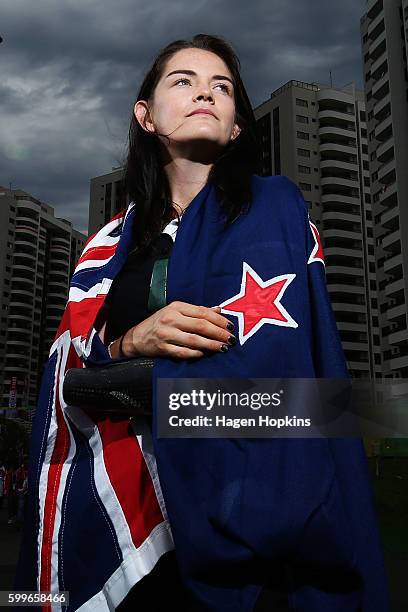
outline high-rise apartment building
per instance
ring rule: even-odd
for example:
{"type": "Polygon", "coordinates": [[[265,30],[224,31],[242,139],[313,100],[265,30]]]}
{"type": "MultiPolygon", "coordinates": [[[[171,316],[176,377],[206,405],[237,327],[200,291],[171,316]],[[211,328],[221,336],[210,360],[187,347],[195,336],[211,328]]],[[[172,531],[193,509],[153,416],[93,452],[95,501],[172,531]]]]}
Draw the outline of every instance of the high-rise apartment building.
{"type": "Polygon", "coordinates": [[[408,377],[408,331],[407,322],[408,300],[408,77],[407,64],[408,42],[408,0],[368,0],[366,10],[360,22],[367,118],[369,164],[374,226],[375,250],[378,283],[379,321],[383,362],[383,376],[388,377],[408,377]]]}
{"type": "Polygon", "coordinates": [[[117,168],[113,168],[110,173],[92,178],[90,182],[90,200],[88,230],[88,235],[95,233],[107,223],[119,212],[127,207],[129,200],[124,190],[123,177],[124,172],[122,167],[117,168]]]}
{"type": "Polygon", "coordinates": [[[37,402],[43,367],[46,360],[68,298],[69,283],[76,263],[84,247],[87,237],[74,229],[69,221],[55,217],[53,208],[21,190],[11,190],[0,186],[0,386],[1,408],[14,410],[16,415],[30,418],[37,402]]]}
{"type": "Polygon", "coordinates": [[[325,255],[325,268],[327,284],[350,373],[354,378],[381,377],[381,364],[372,219],[364,93],[355,89],[354,83],[340,89],[332,86],[291,80],[271,94],[270,98],[254,109],[263,159],[263,175],[286,175],[300,187],[321,236],[325,255]]]}

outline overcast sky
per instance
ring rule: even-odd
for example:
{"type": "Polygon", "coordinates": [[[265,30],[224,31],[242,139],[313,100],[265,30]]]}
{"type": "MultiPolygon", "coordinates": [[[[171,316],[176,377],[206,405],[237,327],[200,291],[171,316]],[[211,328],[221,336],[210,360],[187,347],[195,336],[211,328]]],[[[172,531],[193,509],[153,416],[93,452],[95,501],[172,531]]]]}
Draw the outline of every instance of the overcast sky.
{"type": "Polygon", "coordinates": [[[144,74],[160,49],[173,40],[190,37],[198,33],[221,35],[232,44],[241,61],[243,80],[254,108],[268,98],[273,91],[291,79],[329,83],[331,69],[334,86],[341,87],[354,80],[360,89],[363,85],[359,21],[365,10],[365,0],[202,0],[33,0],[2,0],[0,7],[0,34],[4,39],[0,47],[0,185],[23,189],[54,207],[56,215],[71,220],[75,228],[87,234],[90,178],[110,171],[123,157],[132,108],[144,74]]]}

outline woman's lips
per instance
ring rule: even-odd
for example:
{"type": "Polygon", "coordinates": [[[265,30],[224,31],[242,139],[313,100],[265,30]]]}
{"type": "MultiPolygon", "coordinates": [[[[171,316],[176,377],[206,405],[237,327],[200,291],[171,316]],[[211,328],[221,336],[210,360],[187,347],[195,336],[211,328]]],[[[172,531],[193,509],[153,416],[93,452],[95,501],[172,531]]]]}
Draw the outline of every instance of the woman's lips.
{"type": "Polygon", "coordinates": [[[204,115],[208,115],[213,117],[216,118],[214,114],[212,112],[208,111],[201,110],[199,111],[195,111],[189,115],[187,116],[191,116],[199,114],[204,115]]]}

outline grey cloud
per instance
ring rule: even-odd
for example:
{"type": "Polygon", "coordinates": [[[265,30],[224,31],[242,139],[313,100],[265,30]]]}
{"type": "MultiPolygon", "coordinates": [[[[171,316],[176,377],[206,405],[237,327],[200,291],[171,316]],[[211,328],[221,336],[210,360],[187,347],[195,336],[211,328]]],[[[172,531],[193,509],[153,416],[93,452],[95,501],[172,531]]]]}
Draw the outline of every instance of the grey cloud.
{"type": "Polygon", "coordinates": [[[9,181],[55,207],[57,216],[68,218],[82,231],[87,231],[90,177],[110,171],[123,156],[132,106],[143,77],[158,51],[172,40],[204,32],[221,35],[230,41],[240,57],[243,77],[252,104],[256,106],[269,97],[271,92],[290,79],[329,83],[329,69],[333,72],[334,85],[341,86],[353,80],[362,88],[362,78],[359,21],[365,9],[365,0],[289,2],[282,0],[207,0],[141,3],[129,0],[102,3],[98,0],[67,0],[57,3],[53,0],[38,0],[29,4],[24,0],[3,0],[2,6],[0,58],[2,65],[2,82],[0,88],[0,183],[8,185],[9,181]]]}

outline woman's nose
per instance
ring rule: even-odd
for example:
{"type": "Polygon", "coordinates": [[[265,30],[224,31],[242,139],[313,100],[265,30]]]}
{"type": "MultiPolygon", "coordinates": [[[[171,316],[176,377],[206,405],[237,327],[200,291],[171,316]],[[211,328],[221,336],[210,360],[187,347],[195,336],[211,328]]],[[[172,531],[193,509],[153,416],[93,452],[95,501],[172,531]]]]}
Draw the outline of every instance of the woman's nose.
{"type": "Polygon", "coordinates": [[[212,99],[211,91],[207,88],[202,87],[204,88],[201,89],[201,93],[196,95],[195,98],[198,99],[204,98],[205,99],[212,99]]]}

